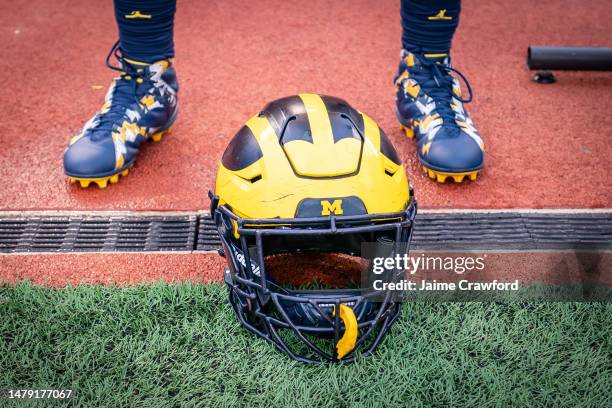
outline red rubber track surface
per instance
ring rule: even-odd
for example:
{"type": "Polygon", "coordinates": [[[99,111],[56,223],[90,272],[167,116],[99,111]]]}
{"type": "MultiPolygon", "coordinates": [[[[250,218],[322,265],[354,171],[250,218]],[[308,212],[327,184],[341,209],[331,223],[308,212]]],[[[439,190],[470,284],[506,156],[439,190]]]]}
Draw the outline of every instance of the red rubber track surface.
{"type": "Polygon", "coordinates": [[[497,2],[466,0],[453,49],[454,65],[468,77],[475,91],[475,102],[467,106],[486,142],[487,167],[476,183],[438,185],[421,174],[413,142],[404,138],[395,121],[392,80],[397,64],[400,45],[399,1],[317,0],[306,3],[288,0],[201,2],[179,1],[175,37],[179,78],[181,113],[174,133],[158,144],[152,144],[143,151],[132,174],[104,191],[93,187],[85,190],[69,184],[63,174],[62,153],[68,140],[98,108],[114,73],[104,67],[104,57],[117,36],[111,1],[24,0],[0,3],[0,39],[4,49],[0,69],[3,74],[0,114],[2,121],[0,160],[0,209],[118,209],[193,210],[207,207],[206,191],[213,186],[216,164],[230,138],[246,120],[272,99],[300,92],[314,92],[340,96],[375,119],[384,128],[400,151],[422,208],[473,208],[612,207],[612,114],[612,73],[558,73],[558,84],[546,86],[534,84],[524,62],[528,44],[611,46],[612,14],[609,0],[558,0],[497,2]]]}
{"type": "Polygon", "coordinates": [[[126,284],[149,283],[162,280],[167,282],[188,281],[221,281],[224,259],[213,253],[118,253],[66,253],[58,254],[4,255],[0,256],[0,283],[11,283],[28,279],[33,283],[53,287],[62,287],[68,284],[76,285],[81,283],[96,284],[126,284]]]}

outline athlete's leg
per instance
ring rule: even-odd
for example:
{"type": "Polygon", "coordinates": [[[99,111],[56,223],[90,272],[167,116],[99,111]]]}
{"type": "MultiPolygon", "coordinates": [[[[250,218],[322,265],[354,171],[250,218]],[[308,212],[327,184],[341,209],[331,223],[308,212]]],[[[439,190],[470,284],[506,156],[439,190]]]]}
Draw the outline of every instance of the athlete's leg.
{"type": "Polygon", "coordinates": [[[446,53],[450,51],[452,38],[458,25],[461,7],[460,0],[401,0],[402,46],[404,50],[419,53],[446,53]]]}
{"type": "Polygon", "coordinates": [[[452,76],[453,71],[465,80],[461,74],[450,66],[450,53],[452,39],[458,24],[461,7],[459,0],[401,0],[402,38],[402,52],[398,73],[395,79],[396,91],[397,116],[407,136],[411,138],[416,137],[418,157],[428,175],[439,182],[443,182],[450,177],[457,182],[463,181],[466,176],[474,181],[484,165],[484,145],[468,114],[463,105],[472,99],[471,89],[466,81],[468,93],[467,97],[462,95],[459,82],[452,76]]]}
{"type": "Polygon", "coordinates": [[[85,188],[92,182],[103,188],[110,182],[117,182],[120,175],[126,175],[136,159],[142,143],[148,139],[158,141],[164,133],[169,131],[177,116],[177,99],[178,85],[171,59],[174,55],[173,36],[173,24],[176,5],[176,0],[115,0],[115,12],[120,38],[111,51],[109,58],[114,55],[120,63],[119,67],[112,66],[107,59],[108,66],[120,72],[120,76],[113,80],[102,107],[71,140],[64,154],[64,170],[72,181],[77,181],[85,188]]]}
{"type": "Polygon", "coordinates": [[[115,15],[119,30],[120,48],[124,56],[130,59],[151,63],[174,57],[174,44],[173,40],[174,18],[176,7],[176,0],[114,0],[115,15]]]}

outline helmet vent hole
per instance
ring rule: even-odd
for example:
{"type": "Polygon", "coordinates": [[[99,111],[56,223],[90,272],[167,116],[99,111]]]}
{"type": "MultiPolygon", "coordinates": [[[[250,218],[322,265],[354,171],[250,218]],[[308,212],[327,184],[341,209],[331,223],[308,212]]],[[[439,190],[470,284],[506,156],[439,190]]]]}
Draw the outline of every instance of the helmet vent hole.
{"type": "Polygon", "coordinates": [[[389,169],[385,169],[385,174],[391,177],[393,177],[396,172],[397,171],[390,171],[389,169]]]}
{"type": "Polygon", "coordinates": [[[248,178],[239,176],[237,176],[241,178],[241,179],[251,183],[255,183],[263,178],[261,174],[259,174],[254,176],[252,178],[248,178]]]}

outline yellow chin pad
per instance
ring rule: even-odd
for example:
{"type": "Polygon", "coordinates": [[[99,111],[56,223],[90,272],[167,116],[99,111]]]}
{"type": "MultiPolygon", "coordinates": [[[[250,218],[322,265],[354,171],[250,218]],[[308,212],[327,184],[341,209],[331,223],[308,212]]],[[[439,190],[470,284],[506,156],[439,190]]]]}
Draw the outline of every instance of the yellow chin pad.
{"type": "Polygon", "coordinates": [[[345,330],[344,334],[336,345],[337,354],[337,358],[341,359],[353,350],[355,346],[358,334],[358,323],[354,311],[350,307],[340,303],[339,308],[339,317],[344,322],[345,330]]]}

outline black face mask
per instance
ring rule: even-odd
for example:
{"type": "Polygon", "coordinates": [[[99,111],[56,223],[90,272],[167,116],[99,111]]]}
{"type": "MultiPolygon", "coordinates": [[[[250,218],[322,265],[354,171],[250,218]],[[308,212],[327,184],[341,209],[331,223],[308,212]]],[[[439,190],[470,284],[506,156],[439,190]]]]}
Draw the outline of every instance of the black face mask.
{"type": "MultiPolygon", "coordinates": [[[[211,193],[213,203],[212,212],[229,266],[224,275],[230,294],[230,301],[239,321],[245,328],[268,341],[297,361],[308,363],[335,362],[352,362],[359,356],[366,356],[374,352],[399,314],[400,306],[396,294],[389,292],[370,292],[358,287],[319,288],[315,285],[306,289],[291,287],[280,283],[269,270],[270,257],[286,254],[332,253],[363,257],[362,248],[364,243],[375,244],[377,255],[390,256],[407,253],[412,233],[412,226],[416,211],[416,204],[412,198],[404,211],[390,214],[339,216],[281,219],[242,219],[225,206],[217,207],[217,201],[211,193]]],[[[290,265],[283,274],[298,273],[290,265]]]]}

